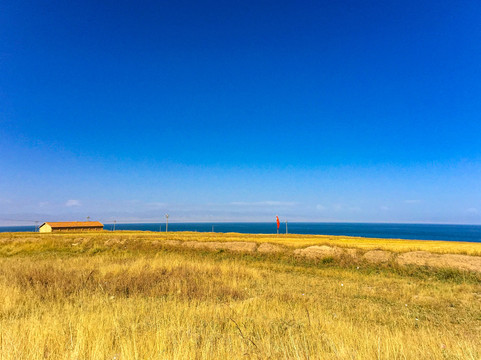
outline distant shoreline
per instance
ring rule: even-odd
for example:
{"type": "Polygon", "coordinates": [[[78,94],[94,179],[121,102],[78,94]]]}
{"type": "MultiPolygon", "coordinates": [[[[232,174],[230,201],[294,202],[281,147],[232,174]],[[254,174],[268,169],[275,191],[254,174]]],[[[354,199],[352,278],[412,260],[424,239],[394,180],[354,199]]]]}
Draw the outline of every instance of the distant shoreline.
{"type": "MultiPolygon", "coordinates": [[[[287,230],[289,234],[310,235],[324,235],[387,239],[424,240],[468,242],[481,243],[481,225],[398,224],[392,223],[335,223],[287,222],[287,230]]],[[[189,223],[169,222],[168,230],[174,232],[183,231],[208,232],[252,234],[276,234],[277,230],[275,223],[257,222],[215,222],[189,223]]],[[[115,230],[121,230],[165,232],[165,223],[115,223],[115,230]]],[[[0,226],[0,232],[32,232],[35,228],[34,224],[29,226],[0,226]]],[[[286,224],[281,222],[279,230],[280,234],[286,234],[286,224]]],[[[113,231],[114,224],[104,224],[104,230],[113,231]]]]}

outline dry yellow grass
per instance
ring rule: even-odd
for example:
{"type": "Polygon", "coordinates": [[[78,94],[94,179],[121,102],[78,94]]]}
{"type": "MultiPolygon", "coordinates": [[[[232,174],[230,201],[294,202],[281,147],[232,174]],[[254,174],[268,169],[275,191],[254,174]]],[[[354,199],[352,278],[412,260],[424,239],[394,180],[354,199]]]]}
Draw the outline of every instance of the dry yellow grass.
{"type": "MultiPolygon", "coordinates": [[[[481,359],[481,286],[478,277],[461,273],[446,277],[433,271],[402,273],[382,267],[343,267],[335,263],[292,261],[281,254],[249,255],[222,251],[210,252],[162,247],[162,240],[197,241],[247,241],[281,243],[285,246],[297,246],[292,241],[315,241],[309,238],[277,241],[275,236],[260,236],[183,233],[160,234],[126,233],[86,234],[0,234],[0,354],[2,359],[327,359],[481,359]]],[[[300,245],[326,244],[340,246],[340,243],[326,243],[322,241],[300,245]]]]}
{"type": "Polygon", "coordinates": [[[0,233],[0,243],[11,241],[21,242],[38,241],[40,236],[53,242],[74,237],[84,240],[91,240],[134,241],[138,240],[147,241],[158,241],[171,240],[184,241],[225,242],[237,241],[263,243],[268,242],[282,245],[293,249],[316,245],[326,245],[347,248],[357,248],[365,250],[371,250],[378,249],[396,252],[421,251],[443,254],[463,254],[481,256],[481,243],[464,242],[437,241],[369,238],[322,235],[306,235],[284,234],[280,235],[225,233],[181,232],[171,232],[125,231],[109,232],[105,231],[101,233],[49,233],[45,234],[31,233],[0,233]]]}

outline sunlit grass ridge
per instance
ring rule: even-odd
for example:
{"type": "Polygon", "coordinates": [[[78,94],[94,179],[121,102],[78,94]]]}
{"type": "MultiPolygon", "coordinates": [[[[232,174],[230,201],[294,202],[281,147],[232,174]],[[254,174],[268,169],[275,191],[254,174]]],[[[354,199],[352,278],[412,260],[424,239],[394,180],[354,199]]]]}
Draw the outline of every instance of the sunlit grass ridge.
{"type": "Polygon", "coordinates": [[[15,242],[15,249],[19,249],[19,243],[27,249],[34,249],[40,246],[46,247],[50,246],[61,247],[70,246],[68,240],[72,239],[80,244],[88,242],[103,244],[108,241],[114,242],[140,242],[144,245],[157,241],[169,240],[190,241],[220,241],[224,242],[239,241],[261,243],[265,242],[279,244],[291,248],[300,248],[315,245],[326,245],[367,250],[379,249],[397,252],[420,251],[428,251],[434,253],[464,254],[481,256],[481,243],[469,242],[438,241],[395,239],[384,239],[323,235],[313,235],[283,234],[279,235],[257,234],[222,233],[184,232],[173,232],[121,231],[119,232],[84,233],[48,233],[44,234],[32,233],[0,233],[0,245],[15,242]]]}

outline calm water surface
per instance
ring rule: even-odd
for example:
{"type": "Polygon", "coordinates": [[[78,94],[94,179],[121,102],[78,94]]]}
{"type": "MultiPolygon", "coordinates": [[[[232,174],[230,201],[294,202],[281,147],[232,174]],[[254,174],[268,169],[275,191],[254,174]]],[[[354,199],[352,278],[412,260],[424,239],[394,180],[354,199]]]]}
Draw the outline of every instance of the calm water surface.
{"type": "MultiPolygon", "coordinates": [[[[475,242],[481,242],[481,225],[444,225],[422,224],[384,224],[362,223],[288,223],[288,232],[295,234],[308,234],[337,235],[382,238],[458,241],[475,242]]],[[[270,234],[276,233],[276,223],[169,223],[168,231],[228,232],[270,234]]],[[[165,231],[165,223],[153,223],[123,224],[116,223],[116,230],[126,230],[165,231]]],[[[8,227],[0,227],[0,232],[19,232],[34,231],[35,226],[12,226],[8,227]]],[[[104,230],[113,230],[113,224],[104,224],[104,230]]],[[[280,232],[285,233],[285,223],[281,223],[280,232]]]]}

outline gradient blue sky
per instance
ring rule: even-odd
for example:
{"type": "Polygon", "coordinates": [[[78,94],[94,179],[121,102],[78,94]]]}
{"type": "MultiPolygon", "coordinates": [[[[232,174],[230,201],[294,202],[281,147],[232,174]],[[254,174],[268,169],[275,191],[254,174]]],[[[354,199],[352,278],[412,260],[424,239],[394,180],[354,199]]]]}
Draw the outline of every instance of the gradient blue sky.
{"type": "Polygon", "coordinates": [[[299,221],[411,222],[481,224],[481,1],[39,1],[0,1],[0,224],[24,224],[20,220],[83,220],[86,216],[103,221],[159,221],[167,211],[172,221],[274,221],[277,213],[282,220],[299,221]]]}

